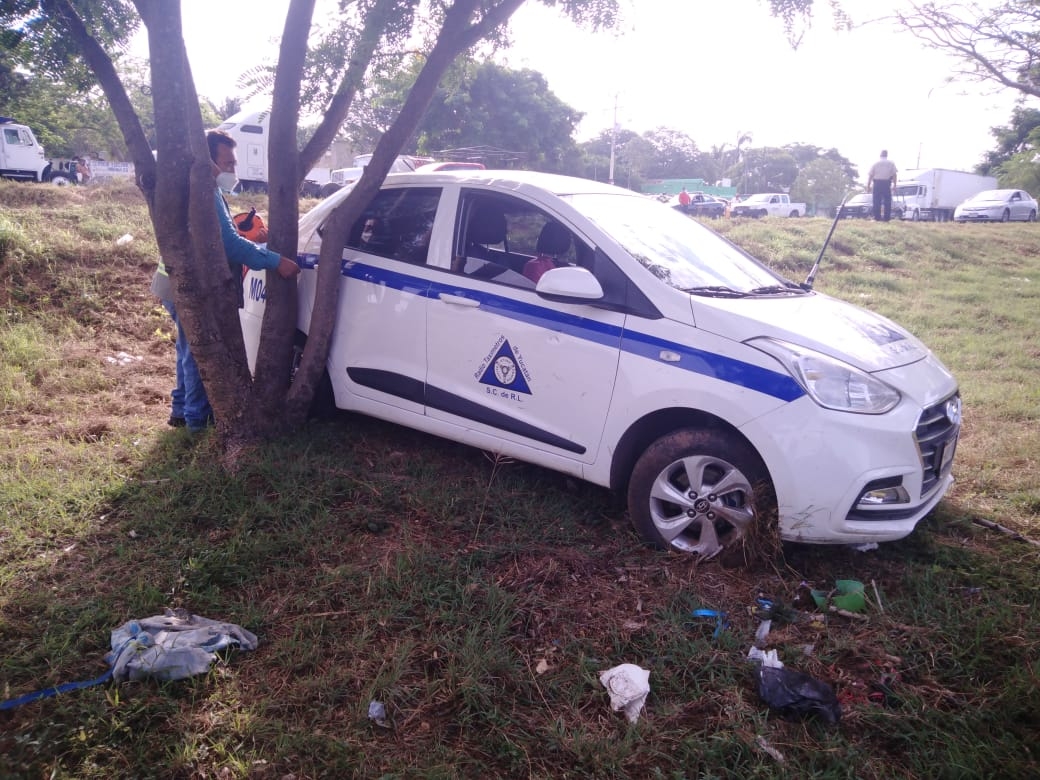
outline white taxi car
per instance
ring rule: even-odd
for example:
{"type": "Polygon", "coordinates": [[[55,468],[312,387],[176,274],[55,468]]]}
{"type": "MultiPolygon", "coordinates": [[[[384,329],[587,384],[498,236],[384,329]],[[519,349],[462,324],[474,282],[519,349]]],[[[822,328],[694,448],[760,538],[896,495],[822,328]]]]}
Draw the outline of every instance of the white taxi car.
{"type": "MultiPolygon", "coordinates": [[[[920,341],[891,321],[783,278],[713,232],[653,199],[593,181],[530,172],[486,171],[392,174],[354,227],[343,247],[338,318],[326,367],[336,405],[553,469],[626,493],[631,521],[645,541],[708,558],[775,515],[783,538],[802,542],[858,544],[901,539],[938,503],[952,483],[951,468],[960,427],[960,401],[955,378],[920,341]]],[[[300,222],[299,330],[308,332],[323,223],[348,194],[346,188],[315,207],[300,222]]],[[[245,277],[244,334],[253,360],[266,298],[263,273],[245,277]]]]}

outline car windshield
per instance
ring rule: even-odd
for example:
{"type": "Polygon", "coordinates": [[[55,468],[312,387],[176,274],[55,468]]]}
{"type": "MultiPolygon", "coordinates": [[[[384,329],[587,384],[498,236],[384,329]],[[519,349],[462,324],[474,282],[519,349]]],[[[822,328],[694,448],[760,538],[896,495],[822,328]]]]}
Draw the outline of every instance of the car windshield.
{"type": "Polygon", "coordinates": [[[854,196],[847,201],[846,205],[858,205],[872,203],[872,194],[859,194],[854,196]]]}
{"type": "Polygon", "coordinates": [[[706,227],[655,201],[636,196],[623,196],[597,193],[572,195],[567,198],[576,208],[620,244],[629,254],[666,284],[684,291],[718,291],[723,289],[739,294],[753,294],[766,288],[790,288],[791,283],[706,227]]]}
{"type": "Polygon", "coordinates": [[[1008,191],[996,190],[991,190],[989,191],[984,191],[970,198],[970,201],[975,202],[983,202],[1002,201],[1006,199],[1008,195],[1008,191]]]}

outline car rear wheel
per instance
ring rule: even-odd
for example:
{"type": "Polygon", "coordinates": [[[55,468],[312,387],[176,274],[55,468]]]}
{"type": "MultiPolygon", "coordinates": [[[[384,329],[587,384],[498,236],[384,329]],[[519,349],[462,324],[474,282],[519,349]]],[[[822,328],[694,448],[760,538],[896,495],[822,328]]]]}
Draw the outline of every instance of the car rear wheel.
{"type": "Polygon", "coordinates": [[[628,506],[633,526],[645,541],[655,546],[709,558],[748,540],[766,527],[763,518],[775,515],[775,494],[764,465],[753,450],[734,435],[712,430],[680,429],[664,436],[653,443],[635,463],[628,489],[628,506]]]}

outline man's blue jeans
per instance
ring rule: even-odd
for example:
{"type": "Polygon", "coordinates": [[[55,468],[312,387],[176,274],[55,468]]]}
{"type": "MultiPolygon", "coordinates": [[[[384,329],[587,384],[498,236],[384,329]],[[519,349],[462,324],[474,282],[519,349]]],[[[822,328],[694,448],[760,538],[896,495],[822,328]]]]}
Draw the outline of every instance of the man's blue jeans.
{"type": "Polygon", "coordinates": [[[195,431],[204,429],[212,420],[212,410],[195,361],[191,353],[186,336],[177,316],[173,301],[163,301],[163,304],[177,327],[176,346],[176,386],[171,393],[172,405],[171,418],[183,417],[189,429],[195,431]]]}

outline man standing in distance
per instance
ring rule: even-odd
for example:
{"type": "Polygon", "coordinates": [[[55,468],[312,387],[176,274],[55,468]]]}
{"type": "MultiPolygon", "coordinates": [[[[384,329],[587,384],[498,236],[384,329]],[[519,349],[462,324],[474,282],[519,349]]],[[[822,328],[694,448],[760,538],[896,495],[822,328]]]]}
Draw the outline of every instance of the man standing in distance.
{"type": "Polygon", "coordinates": [[[873,164],[868,173],[867,190],[873,194],[873,216],[876,221],[890,221],[893,189],[896,183],[897,169],[894,163],[888,160],[888,150],[882,150],[878,161],[873,164]]]}
{"type": "Polygon", "coordinates": [[[691,197],[688,192],[685,186],[684,186],[679,194],[678,199],[681,210],[684,213],[688,213],[691,201],[691,197]]]}

